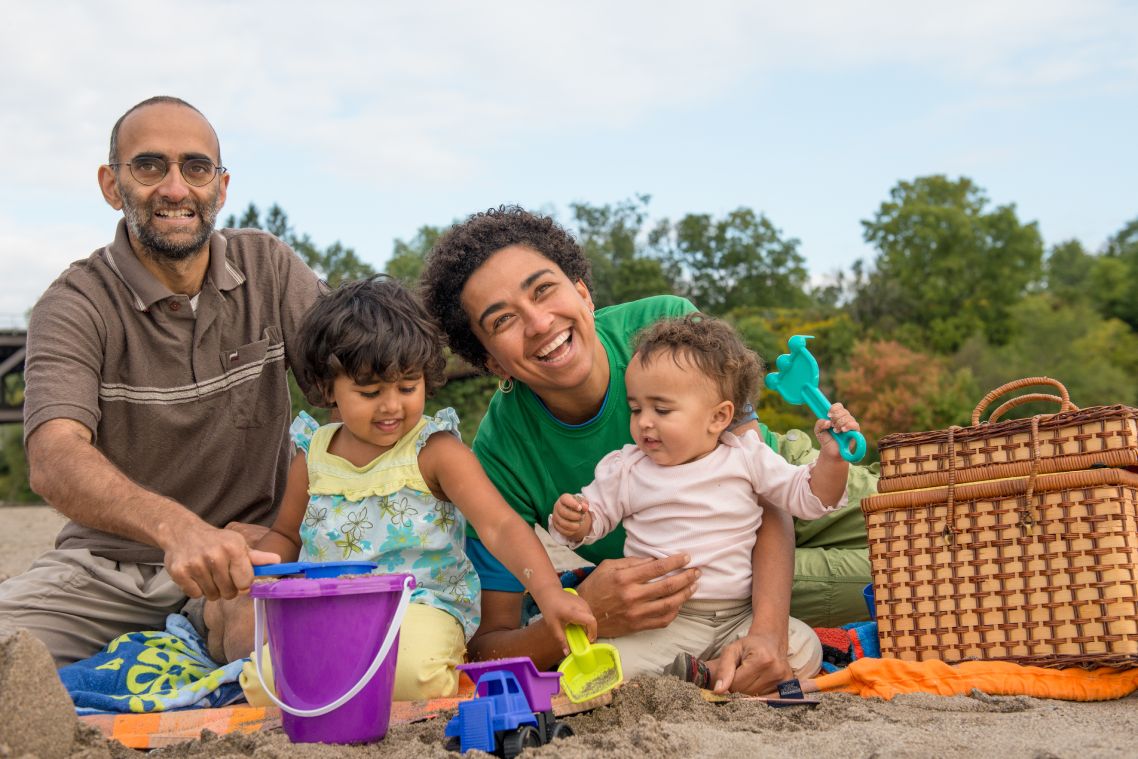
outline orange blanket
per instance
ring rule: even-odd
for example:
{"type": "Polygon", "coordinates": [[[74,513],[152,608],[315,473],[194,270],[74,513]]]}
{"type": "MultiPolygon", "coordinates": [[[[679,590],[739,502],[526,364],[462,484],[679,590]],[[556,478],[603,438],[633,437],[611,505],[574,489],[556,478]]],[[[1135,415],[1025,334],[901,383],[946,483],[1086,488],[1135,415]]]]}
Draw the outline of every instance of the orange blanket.
{"type": "Polygon", "coordinates": [[[942,695],[966,694],[974,689],[990,695],[1018,695],[1074,701],[1096,701],[1122,698],[1138,689],[1138,669],[1121,670],[1103,667],[1092,670],[1076,669],[1055,669],[1018,665],[1010,662],[974,661],[951,665],[938,661],[911,662],[892,659],[867,659],[855,660],[845,669],[818,677],[811,683],[817,690],[854,693],[867,697],[889,699],[900,693],[928,693],[942,695]]]}

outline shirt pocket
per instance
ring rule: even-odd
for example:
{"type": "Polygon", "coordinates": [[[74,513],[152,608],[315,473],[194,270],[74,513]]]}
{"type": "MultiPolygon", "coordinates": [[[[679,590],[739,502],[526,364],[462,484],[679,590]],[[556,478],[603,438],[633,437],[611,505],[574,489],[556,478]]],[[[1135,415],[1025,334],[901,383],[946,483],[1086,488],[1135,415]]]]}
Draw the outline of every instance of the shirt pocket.
{"type": "Polygon", "coordinates": [[[263,427],[275,409],[284,413],[278,398],[283,393],[287,402],[287,387],[285,375],[284,346],[280,328],[276,326],[266,327],[260,340],[223,351],[221,357],[229,385],[229,407],[234,426],[241,429],[263,427]]]}

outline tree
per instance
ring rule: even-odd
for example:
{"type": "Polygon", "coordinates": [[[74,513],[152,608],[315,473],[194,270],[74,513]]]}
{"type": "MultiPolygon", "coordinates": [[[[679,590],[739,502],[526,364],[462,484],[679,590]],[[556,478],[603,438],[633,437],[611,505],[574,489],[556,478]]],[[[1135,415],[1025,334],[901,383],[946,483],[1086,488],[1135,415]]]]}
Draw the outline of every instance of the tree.
{"type": "Polygon", "coordinates": [[[1044,290],[1060,300],[1070,302],[1089,302],[1095,299],[1093,278],[1096,265],[1096,257],[1087,252],[1078,240],[1069,240],[1052,247],[1044,263],[1044,290]]]}
{"type": "Polygon", "coordinates": [[[321,250],[307,234],[299,235],[291,228],[287,215],[279,205],[273,204],[267,212],[263,224],[258,210],[252,202],[239,219],[232,214],[227,218],[225,226],[237,228],[249,228],[264,229],[285,242],[296,251],[309,267],[334,287],[345,281],[374,275],[376,271],[371,265],[361,260],[352,248],[345,247],[338,241],[321,250]]]}
{"type": "Polygon", "coordinates": [[[1008,309],[1018,302],[1041,274],[1042,244],[1036,223],[1023,224],[1017,219],[1014,204],[990,208],[984,192],[965,176],[953,181],[940,174],[898,183],[870,221],[862,221],[865,239],[879,250],[863,290],[857,294],[857,316],[888,333],[908,324],[907,342],[918,341],[943,354],[957,349],[972,333],[981,332],[994,344],[1007,342],[1008,309]]]}
{"type": "Polygon", "coordinates": [[[1118,233],[1108,240],[1102,255],[1098,258],[1091,276],[1092,288],[1100,313],[1107,317],[1115,317],[1124,321],[1133,329],[1138,329],[1138,217],[1124,226],[1118,233]]]}
{"type": "Polygon", "coordinates": [[[400,239],[395,239],[392,255],[385,268],[385,272],[399,280],[412,289],[416,289],[424,264],[426,255],[445,231],[444,228],[422,225],[412,239],[406,242],[400,239]]]}
{"type": "Polygon", "coordinates": [[[589,260],[592,268],[592,292],[594,301],[599,307],[626,302],[653,295],[673,292],[673,282],[663,263],[649,251],[643,232],[650,195],[641,195],[615,204],[596,206],[585,203],[572,203],[571,207],[579,244],[589,260]]]}
{"type": "Polygon", "coordinates": [[[805,260],[798,250],[799,240],[782,238],[780,231],[764,216],[742,206],[718,220],[707,214],[688,214],[673,226],[664,223],[654,234],[654,243],[664,250],[663,256],[680,272],[679,291],[708,313],[723,314],[733,309],[748,306],[773,307],[802,307],[812,302],[804,289],[809,281],[805,260]]]}
{"type": "Polygon", "coordinates": [[[947,359],[917,352],[893,341],[861,341],[854,346],[848,367],[834,373],[835,397],[855,412],[870,449],[876,451],[878,438],[890,433],[940,429],[953,424],[967,424],[976,393],[974,380],[969,369],[954,369],[947,359]]]}
{"type": "MultiPolygon", "coordinates": [[[[1138,402],[1138,390],[1133,379],[1138,372],[1138,337],[1122,320],[1102,318],[1089,303],[1067,302],[1046,293],[1027,297],[1010,310],[1014,338],[1004,345],[991,345],[978,336],[968,340],[955,357],[956,364],[970,369],[983,393],[1021,377],[1049,376],[1060,380],[1069,390],[1073,402],[1080,406],[1122,403],[1132,405],[1138,402]]],[[[1055,404],[1031,404],[1014,410],[1010,417],[1028,416],[1034,413],[1050,413],[1056,411],[1055,404]]]]}

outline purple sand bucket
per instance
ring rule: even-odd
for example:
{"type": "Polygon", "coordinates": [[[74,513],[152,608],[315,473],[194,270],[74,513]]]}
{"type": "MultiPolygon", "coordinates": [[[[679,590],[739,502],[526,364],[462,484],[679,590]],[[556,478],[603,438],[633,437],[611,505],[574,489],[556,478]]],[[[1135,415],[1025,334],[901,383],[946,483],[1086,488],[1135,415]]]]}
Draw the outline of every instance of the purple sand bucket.
{"type": "Polygon", "coordinates": [[[379,740],[385,736],[389,722],[398,647],[398,634],[415,582],[411,574],[318,578],[288,578],[268,583],[254,583],[252,590],[255,623],[253,661],[262,682],[263,632],[267,625],[277,696],[266,686],[265,691],[281,709],[283,728],[292,742],[359,743],[379,740]]]}

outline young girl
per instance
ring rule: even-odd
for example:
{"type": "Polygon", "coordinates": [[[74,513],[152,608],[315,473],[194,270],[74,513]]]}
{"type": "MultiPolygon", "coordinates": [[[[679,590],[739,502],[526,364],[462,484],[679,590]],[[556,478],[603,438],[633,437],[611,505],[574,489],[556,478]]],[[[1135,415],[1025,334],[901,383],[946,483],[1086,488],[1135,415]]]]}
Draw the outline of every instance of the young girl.
{"type": "Polygon", "coordinates": [[[395,700],[412,700],[454,695],[459,679],[454,666],[463,662],[466,641],[480,625],[478,577],[464,552],[466,518],[472,523],[482,541],[523,582],[542,610],[547,631],[568,654],[563,627],[570,622],[581,624],[594,639],[597,623],[583,600],[564,592],[547,554],[532,529],[502,500],[470,450],[460,442],[456,412],[447,407],[434,416],[423,416],[425,398],[445,382],[440,335],[415,298],[395,280],[374,278],[346,284],[321,298],[306,316],[300,331],[299,353],[308,384],[321,389],[328,403],[338,410],[342,422],[318,427],[307,414],[296,420],[291,431],[300,451],[292,463],[281,507],[271,530],[254,546],[289,561],[361,560],[377,562],[381,571],[413,573],[417,583],[401,630],[394,693],[395,700]]]}
{"type": "MultiPolygon", "coordinates": [[[[620,523],[626,528],[625,556],[657,558],[684,551],[701,573],[696,590],[670,626],[604,641],[618,646],[626,677],[670,671],[691,678],[686,664],[715,656],[729,643],[746,633],[751,624],[752,552],[764,507],[781,508],[802,519],[814,519],[844,505],[847,466],[830,431],[859,430],[856,420],[839,404],[833,404],[828,418],[814,425],[822,450],[815,464],[792,466],[763,443],[753,429],[737,435],[728,431],[734,423],[745,424],[743,409],[754,396],[763,366],[727,323],[698,314],[662,320],[643,332],[625,373],[634,444],[608,454],[596,467],[595,478],[579,495],[562,494],[550,518],[550,532],[557,541],[572,548],[601,539],[620,523]],[[673,661],[686,663],[677,673],[670,669],[673,661]]],[[[797,677],[813,677],[821,665],[821,645],[811,628],[791,617],[788,633],[788,662],[797,677]]],[[[714,668],[703,670],[705,688],[716,682],[714,668]]]]}

